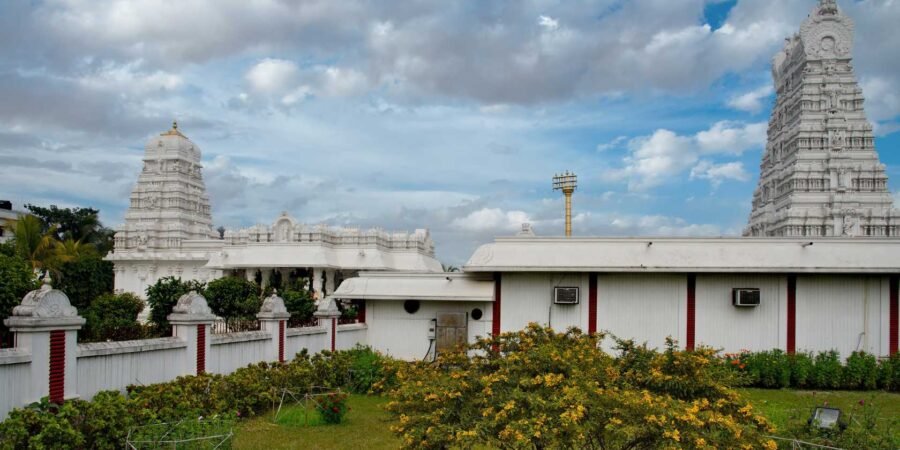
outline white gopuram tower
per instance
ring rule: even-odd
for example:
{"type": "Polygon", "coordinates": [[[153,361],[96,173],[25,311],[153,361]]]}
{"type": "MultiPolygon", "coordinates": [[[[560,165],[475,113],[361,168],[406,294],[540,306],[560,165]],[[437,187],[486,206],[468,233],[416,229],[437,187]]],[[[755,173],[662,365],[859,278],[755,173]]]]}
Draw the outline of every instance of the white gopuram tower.
{"type": "Polygon", "coordinates": [[[835,0],[821,0],[797,34],[786,40],[784,48],[774,57],[772,69],[777,98],[769,123],[767,146],[762,160],[760,180],[753,197],[753,206],[745,236],[900,236],[900,211],[893,209],[893,199],[887,187],[887,176],[875,150],[872,126],[865,116],[863,95],[853,70],[852,57],[854,22],[838,8],[835,0]]]}
{"type": "Polygon", "coordinates": [[[201,174],[201,154],[199,148],[178,130],[177,123],[173,123],[172,129],[150,140],[146,145],[142,171],[130,198],[130,206],[125,216],[125,222],[117,231],[115,238],[115,250],[137,250],[180,249],[182,241],[214,238],[209,200],[201,174]]]}

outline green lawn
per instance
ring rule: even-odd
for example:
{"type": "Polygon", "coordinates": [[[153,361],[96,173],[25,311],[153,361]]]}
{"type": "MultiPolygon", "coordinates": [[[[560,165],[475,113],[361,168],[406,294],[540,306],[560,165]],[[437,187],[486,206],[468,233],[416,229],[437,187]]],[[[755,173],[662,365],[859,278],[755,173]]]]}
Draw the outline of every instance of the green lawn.
{"type": "MultiPolygon", "coordinates": [[[[277,423],[273,423],[271,414],[240,423],[236,430],[235,449],[349,449],[362,450],[395,449],[399,447],[399,441],[389,430],[389,418],[382,406],[389,401],[383,397],[352,395],[349,400],[350,410],[341,425],[324,425],[314,410],[306,411],[300,406],[285,407],[279,415],[277,423]]],[[[747,397],[761,413],[767,417],[782,431],[788,423],[806,420],[815,406],[820,406],[826,403],[848,412],[859,405],[860,400],[880,409],[883,417],[900,417],[900,395],[880,392],[814,391],[741,389],[741,393],[747,397]]]]}
{"type": "Polygon", "coordinates": [[[277,423],[273,423],[271,414],[241,423],[235,431],[234,449],[294,449],[301,448],[310,450],[325,449],[349,449],[362,450],[395,449],[399,447],[399,441],[389,430],[388,415],[381,407],[389,401],[383,397],[352,395],[348,403],[351,409],[345,417],[343,423],[336,425],[323,424],[315,411],[310,410],[308,416],[301,406],[286,407],[279,415],[277,423]],[[308,418],[310,425],[305,425],[308,418]]]}
{"type": "Polygon", "coordinates": [[[860,407],[860,400],[880,410],[880,416],[886,418],[893,418],[900,417],[900,394],[877,391],[865,392],[843,391],[810,391],[788,390],[746,389],[740,389],[741,393],[751,401],[755,408],[772,421],[780,431],[785,429],[787,424],[799,421],[805,421],[809,418],[814,407],[826,405],[838,408],[848,413],[860,407]]]}

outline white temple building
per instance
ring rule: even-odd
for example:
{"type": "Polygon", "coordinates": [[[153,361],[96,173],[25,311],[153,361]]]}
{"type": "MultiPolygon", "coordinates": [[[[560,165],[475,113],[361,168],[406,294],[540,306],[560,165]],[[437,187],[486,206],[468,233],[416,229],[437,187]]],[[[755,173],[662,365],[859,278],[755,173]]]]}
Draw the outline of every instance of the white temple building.
{"type": "Polygon", "coordinates": [[[853,69],[852,56],[854,21],[840,10],[834,0],[827,0],[820,3],[801,26],[800,32],[787,39],[784,48],[773,57],[772,71],[777,97],[768,126],[768,143],[760,166],[761,176],[753,197],[753,207],[745,236],[900,236],[900,211],[893,208],[893,200],[888,188],[884,165],[880,163],[874,144],[873,127],[866,117],[863,94],[853,69]]]}
{"type": "Polygon", "coordinates": [[[150,140],[146,145],[142,170],[132,194],[124,224],[116,229],[114,251],[106,258],[114,263],[115,289],[144,296],[147,287],[168,276],[191,280],[209,281],[226,276],[242,276],[266,286],[275,277],[306,280],[308,288],[316,293],[319,298],[332,292],[341,280],[360,271],[387,271],[440,272],[443,268],[434,257],[434,244],[427,230],[421,229],[411,233],[391,233],[378,229],[365,230],[301,224],[284,212],[270,226],[261,224],[245,229],[226,231],[223,239],[213,230],[209,199],[203,181],[200,149],[173,124],[172,129],[150,140]]]}

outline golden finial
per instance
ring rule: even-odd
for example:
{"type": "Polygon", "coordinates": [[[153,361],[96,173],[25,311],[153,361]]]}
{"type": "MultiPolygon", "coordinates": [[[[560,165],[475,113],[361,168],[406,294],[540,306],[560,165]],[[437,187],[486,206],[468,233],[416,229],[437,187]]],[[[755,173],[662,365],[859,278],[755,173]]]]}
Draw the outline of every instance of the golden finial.
{"type": "Polygon", "coordinates": [[[184,137],[184,136],[178,129],[178,127],[177,120],[173,120],[172,124],[172,128],[168,131],[160,134],[164,136],[169,135],[175,135],[184,137]]]}
{"type": "Polygon", "coordinates": [[[177,120],[173,120],[173,123],[172,127],[173,131],[177,131],[178,127],[177,120]]]}

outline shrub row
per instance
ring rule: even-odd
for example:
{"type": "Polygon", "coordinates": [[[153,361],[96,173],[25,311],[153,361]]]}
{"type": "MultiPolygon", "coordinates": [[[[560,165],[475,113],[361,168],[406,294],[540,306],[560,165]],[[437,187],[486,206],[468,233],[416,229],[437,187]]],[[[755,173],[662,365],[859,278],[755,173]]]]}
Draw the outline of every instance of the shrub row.
{"type": "Polygon", "coordinates": [[[326,352],[310,356],[304,350],[288,363],[261,363],[242,368],[228,375],[208,374],[180,377],[171,382],[144,386],[129,386],[125,395],[115,391],[99,392],[91,401],[71,400],[59,406],[44,402],[15,410],[0,425],[0,449],[111,449],[124,447],[129,430],[138,425],[173,422],[186,418],[225,416],[250,417],[276,408],[285,388],[299,396],[317,389],[341,388],[360,393],[368,392],[386,360],[368,348],[361,347],[350,351],[326,352]]]}
{"type": "Polygon", "coordinates": [[[895,354],[890,358],[880,360],[873,355],[863,352],[853,352],[844,363],[837,351],[788,354],[780,350],[758,352],[746,352],[725,355],[730,367],[743,375],[748,386],[769,388],[872,390],[879,389],[891,391],[900,391],[900,355],[895,354]]]}

